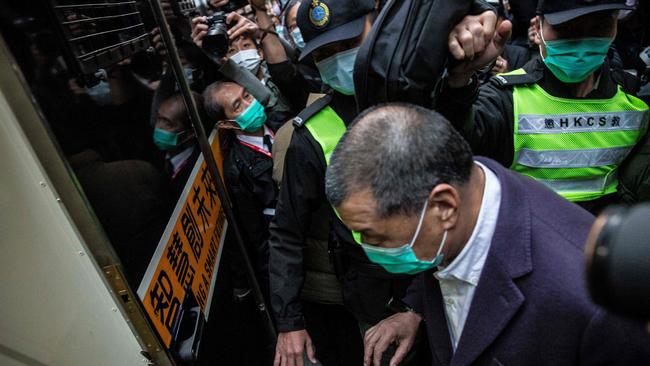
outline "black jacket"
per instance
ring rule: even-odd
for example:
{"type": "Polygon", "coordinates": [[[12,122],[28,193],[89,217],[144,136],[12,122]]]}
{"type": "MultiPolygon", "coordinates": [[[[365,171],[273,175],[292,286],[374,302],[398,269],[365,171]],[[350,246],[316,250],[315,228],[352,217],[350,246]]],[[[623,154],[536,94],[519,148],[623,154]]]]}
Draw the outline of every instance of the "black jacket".
{"type": "MultiPolygon", "coordinates": [[[[224,163],[224,177],[233,205],[234,211],[241,234],[250,256],[261,287],[266,294],[268,286],[268,242],[269,232],[268,227],[272,216],[264,213],[265,209],[271,210],[275,209],[278,193],[278,189],[272,179],[272,172],[273,162],[271,157],[240,144],[237,138],[232,136],[229,151],[224,163]]],[[[239,281],[245,276],[242,264],[237,261],[233,266],[234,272],[240,276],[239,281]]]]}
{"type": "MultiPolygon", "coordinates": [[[[300,298],[301,289],[305,278],[304,263],[305,242],[310,233],[311,221],[322,206],[327,204],[324,186],[326,165],[321,147],[304,126],[295,129],[284,160],[284,175],[275,215],[270,227],[271,236],[269,241],[270,257],[269,265],[271,304],[278,331],[283,332],[304,329],[305,325],[300,298]]],[[[330,240],[337,240],[343,248],[347,262],[342,286],[344,301],[353,314],[360,320],[367,323],[375,323],[387,315],[385,305],[391,296],[402,296],[411,277],[397,277],[389,274],[379,267],[370,263],[359,245],[353,242],[350,232],[336,217],[330,208],[330,217],[333,233],[330,240]]],[[[356,115],[356,104],[353,98],[336,93],[329,105],[342,119],[348,125],[356,115]]]]}

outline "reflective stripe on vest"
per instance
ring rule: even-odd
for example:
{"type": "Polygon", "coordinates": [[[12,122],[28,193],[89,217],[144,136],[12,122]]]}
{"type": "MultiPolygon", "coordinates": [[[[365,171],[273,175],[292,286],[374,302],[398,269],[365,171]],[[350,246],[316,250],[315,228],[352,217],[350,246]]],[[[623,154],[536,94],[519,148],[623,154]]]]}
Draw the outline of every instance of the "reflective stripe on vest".
{"type": "MultiPolygon", "coordinates": [[[[641,100],[623,92],[619,86],[616,94],[611,99],[567,99],[551,96],[538,85],[517,85],[513,87],[514,129],[514,159],[510,168],[543,183],[564,197],[572,201],[582,201],[593,200],[616,191],[618,183],[616,172],[618,165],[622,162],[646,131],[648,123],[648,106],[641,100]]],[[[521,70],[517,70],[516,74],[521,74],[521,70]]]]}
{"type": "MultiPolygon", "coordinates": [[[[324,155],[325,161],[328,167],[330,163],[330,159],[334,149],[346,131],[346,127],[343,121],[331,107],[327,106],[313,116],[308,119],[304,126],[310,131],[312,136],[320,145],[324,155]]],[[[360,233],[352,231],[352,236],[357,243],[361,243],[361,238],[360,233]]],[[[333,208],[334,211],[338,217],[338,212],[333,208]]]]}

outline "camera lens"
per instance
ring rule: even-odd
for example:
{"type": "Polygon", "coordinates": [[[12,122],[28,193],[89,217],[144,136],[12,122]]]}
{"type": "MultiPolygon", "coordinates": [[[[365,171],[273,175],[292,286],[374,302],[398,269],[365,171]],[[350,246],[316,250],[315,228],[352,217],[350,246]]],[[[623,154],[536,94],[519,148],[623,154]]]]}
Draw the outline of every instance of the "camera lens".
{"type": "Polygon", "coordinates": [[[650,218],[650,205],[641,205],[630,208],[616,208],[605,213],[606,219],[601,231],[593,243],[587,243],[591,248],[592,255],[587,273],[590,291],[595,302],[614,312],[625,316],[643,319],[650,319],[650,226],[647,222],[650,218]]]}
{"type": "Polygon", "coordinates": [[[209,26],[207,33],[203,40],[202,47],[207,51],[215,54],[220,57],[225,55],[228,49],[229,37],[228,39],[227,28],[225,22],[225,18],[222,13],[217,13],[207,18],[207,22],[209,26]]]}

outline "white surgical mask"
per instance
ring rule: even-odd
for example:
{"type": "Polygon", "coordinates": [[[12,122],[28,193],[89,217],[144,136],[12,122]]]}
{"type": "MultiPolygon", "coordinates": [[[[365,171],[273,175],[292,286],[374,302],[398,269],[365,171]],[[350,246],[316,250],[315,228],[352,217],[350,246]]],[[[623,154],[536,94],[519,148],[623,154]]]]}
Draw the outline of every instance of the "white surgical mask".
{"type": "Polygon", "coordinates": [[[241,50],[229,58],[240,66],[248,69],[251,73],[256,74],[260,66],[262,60],[259,54],[257,49],[249,49],[245,50],[241,50]]]}
{"type": "Polygon", "coordinates": [[[302,50],[305,46],[305,42],[299,29],[300,28],[295,28],[292,32],[291,30],[291,35],[296,46],[298,50],[302,50]]]}

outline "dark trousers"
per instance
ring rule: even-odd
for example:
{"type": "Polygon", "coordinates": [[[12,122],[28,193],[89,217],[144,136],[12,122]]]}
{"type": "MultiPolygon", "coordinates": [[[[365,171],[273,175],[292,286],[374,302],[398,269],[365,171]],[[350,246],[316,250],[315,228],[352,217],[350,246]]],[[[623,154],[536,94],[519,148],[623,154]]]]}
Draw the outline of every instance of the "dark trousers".
{"type": "Polygon", "coordinates": [[[310,336],[314,345],[316,353],[316,358],[325,366],[348,366],[363,365],[363,343],[360,334],[357,321],[347,309],[342,305],[329,305],[310,302],[303,302],[303,312],[306,322],[306,329],[310,336]]]}

